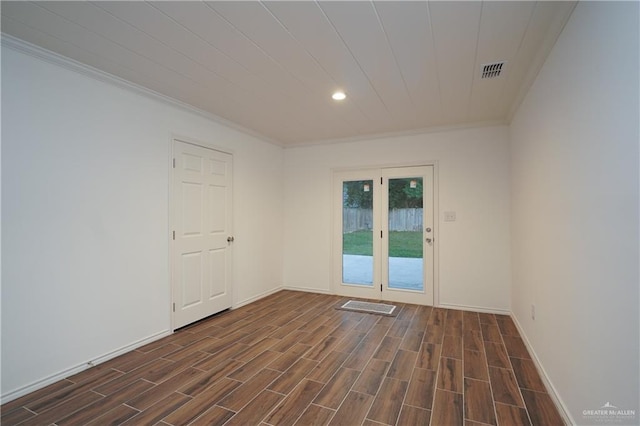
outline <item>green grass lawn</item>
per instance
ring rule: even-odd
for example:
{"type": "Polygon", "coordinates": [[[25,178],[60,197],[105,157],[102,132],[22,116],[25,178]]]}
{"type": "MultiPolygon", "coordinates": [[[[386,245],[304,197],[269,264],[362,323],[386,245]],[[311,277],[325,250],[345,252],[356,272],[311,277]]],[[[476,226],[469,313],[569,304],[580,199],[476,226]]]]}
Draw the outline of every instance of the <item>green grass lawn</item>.
{"type": "MultiPolygon", "coordinates": [[[[389,256],[392,257],[418,258],[422,258],[422,232],[407,232],[391,231],[389,238],[389,256]]],[[[355,232],[343,234],[343,254],[362,255],[372,256],[372,245],[373,231],[357,231],[355,232]]]]}

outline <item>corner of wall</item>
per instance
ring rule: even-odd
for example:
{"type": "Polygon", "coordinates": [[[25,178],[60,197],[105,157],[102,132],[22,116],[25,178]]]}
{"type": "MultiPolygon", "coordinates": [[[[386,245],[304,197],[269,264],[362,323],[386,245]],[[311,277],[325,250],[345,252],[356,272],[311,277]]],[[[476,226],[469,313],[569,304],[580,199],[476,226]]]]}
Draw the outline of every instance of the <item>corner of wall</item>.
{"type": "Polygon", "coordinates": [[[538,356],[520,323],[515,315],[512,312],[511,316],[527,348],[528,352],[532,355],[532,359],[534,363],[539,375],[542,379],[544,385],[559,411],[566,424],[571,425],[577,424],[571,415],[569,410],[557,390],[554,386],[547,372],[544,368],[538,356]]]}

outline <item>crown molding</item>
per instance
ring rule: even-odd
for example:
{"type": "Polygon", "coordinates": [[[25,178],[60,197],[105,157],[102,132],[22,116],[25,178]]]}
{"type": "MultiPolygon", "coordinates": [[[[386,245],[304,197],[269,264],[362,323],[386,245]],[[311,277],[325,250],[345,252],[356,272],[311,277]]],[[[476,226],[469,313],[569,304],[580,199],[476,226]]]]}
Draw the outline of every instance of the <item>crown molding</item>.
{"type": "Polygon", "coordinates": [[[351,137],[321,140],[313,140],[287,144],[269,137],[221,117],[191,105],[111,74],[10,35],[5,33],[0,33],[2,47],[16,51],[104,83],[112,85],[204,118],[249,136],[285,149],[291,149],[325,145],[348,143],[388,138],[401,137],[432,133],[445,132],[467,129],[508,125],[511,119],[486,121],[471,123],[437,126],[400,131],[360,135],[351,137]]]}
{"type": "Polygon", "coordinates": [[[441,126],[435,126],[409,130],[384,133],[361,135],[345,138],[310,141],[286,145],[285,144],[284,149],[291,149],[327,145],[349,143],[374,140],[379,139],[404,137],[424,134],[435,133],[448,132],[460,130],[489,127],[505,126],[510,123],[506,120],[491,120],[487,121],[441,126]]]}
{"type": "Polygon", "coordinates": [[[51,51],[3,32],[0,36],[2,47],[16,51],[99,81],[115,86],[199,116],[244,134],[283,148],[283,143],[231,121],[206,111],[124,79],[51,51]]]}

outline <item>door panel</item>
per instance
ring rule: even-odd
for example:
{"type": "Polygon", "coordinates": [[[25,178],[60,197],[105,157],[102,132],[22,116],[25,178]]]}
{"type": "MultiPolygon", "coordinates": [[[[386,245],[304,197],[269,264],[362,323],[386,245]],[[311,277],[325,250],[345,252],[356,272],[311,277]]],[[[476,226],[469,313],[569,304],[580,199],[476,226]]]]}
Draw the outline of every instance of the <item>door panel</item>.
{"type": "Polygon", "coordinates": [[[182,262],[181,263],[180,285],[182,289],[182,308],[186,308],[203,303],[203,300],[201,292],[203,274],[202,267],[202,252],[194,252],[192,253],[183,253],[181,257],[182,262]]]}
{"type": "Polygon", "coordinates": [[[373,259],[379,255],[380,246],[375,237],[375,225],[379,220],[379,211],[373,208],[380,196],[380,185],[376,185],[371,173],[366,171],[335,172],[333,181],[336,206],[334,213],[334,227],[333,276],[334,282],[339,283],[339,294],[356,297],[371,298],[378,298],[379,292],[380,270],[375,267],[373,259]]]}
{"type": "Polygon", "coordinates": [[[224,233],[227,220],[226,213],[227,207],[225,202],[226,198],[226,192],[227,188],[218,186],[210,186],[208,197],[209,207],[211,212],[209,224],[207,228],[210,233],[224,233]]]}
{"type": "Polygon", "coordinates": [[[383,296],[385,300],[428,305],[433,305],[433,166],[428,166],[412,167],[388,168],[380,170],[383,178],[382,217],[383,234],[382,243],[382,270],[383,296]],[[426,240],[431,238],[431,244],[426,240]]]}
{"type": "Polygon", "coordinates": [[[350,296],[429,305],[433,305],[433,166],[420,166],[363,170],[334,173],[334,195],[336,202],[334,217],[334,280],[337,293],[350,296]]]}
{"type": "Polygon", "coordinates": [[[224,294],[226,290],[226,276],[227,254],[225,249],[218,249],[214,250],[209,251],[210,262],[209,260],[211,278],[209,290],[209,296],[212,298],[224,294]]]}
{"type": "Polygon", "coordinates": [[[183,214],[182,218],[183,236],[202,236],[202,213],[203,208],[202,203],[202,183],[186,182],[181,182],[182,188],[181,206],[183,214]]]}
{"type": "Polygon", "coordinates": [[[232,302],[230,274],[231,262],[231,243],[226,239],[232,235],[231,231],[232,157],[228,154],[175,140],[174,145],[174,158],[172,203],[174,231],[175,236],[172,240],[172,283],[174,308],[173,323],[174,329],[196,321],[230,307],[232,302]]]}

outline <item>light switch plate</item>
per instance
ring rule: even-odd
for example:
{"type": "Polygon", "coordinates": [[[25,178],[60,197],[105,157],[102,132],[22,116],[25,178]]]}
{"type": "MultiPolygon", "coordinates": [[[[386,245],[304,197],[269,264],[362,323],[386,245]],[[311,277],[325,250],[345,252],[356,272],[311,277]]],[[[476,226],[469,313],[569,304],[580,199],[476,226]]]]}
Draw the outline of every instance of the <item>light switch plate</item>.
{"type": "Polygon", "coordinates": [[[447,222],[452,222],[456,221],[456,212],[449,211],[445,211],[447,212],[444,212],[444,221],[447,222]]]}

